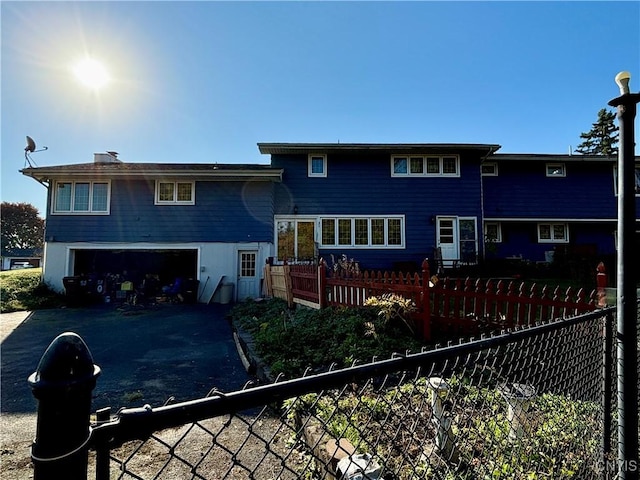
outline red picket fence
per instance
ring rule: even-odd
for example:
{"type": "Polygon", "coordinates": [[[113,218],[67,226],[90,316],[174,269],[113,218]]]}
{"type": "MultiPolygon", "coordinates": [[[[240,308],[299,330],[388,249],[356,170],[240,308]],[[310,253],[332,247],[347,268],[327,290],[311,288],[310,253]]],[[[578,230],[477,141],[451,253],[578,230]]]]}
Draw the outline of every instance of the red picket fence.
{"type": "MultiPolygon", "coordinates": [[[[429,285],[428,263],[426,259],[423,263],[422,276],[416,273],[412,275],[393,272],[380,272],[364,271],[357,275],[352,275],[342,272],[331,272],[330,276],[320,275],[320,291],[325,292],[324,301],[319,307],[332,306],[362,306],[367,298],[389,294],[395,294],[411,300],[417,309],[412,315],[412,319],[422,333],[423,337],[427,339],[431,337],[430,328],[431,324],[428,313],[429,309],[425,307],[424,302],[425,294],[423,284],[429,285]]],[[[321,260],[319,267],[320,271],[327,269],[321,260]]]]}
{"type": "Polygon", "coordinates": [[[509,329],[518,326],[527,326],[543,321],[572,316],[594,310],[597,306],[595,289],[588,297],[583,289],[577,290],[570,288],[563,292],[558,286],[552,289],[547,286],[540,288],[537,284],[528,285],[511,281],[505,281],[457,280],[445,279],[430,289],[431,305],[431,320],[441,332],[469,335],[499,329],[509,329]]]}
{"type": "MultiPolygon", "coordinates": [[[[433,332],[447,334],[468,335],[532,324],[543,321],[571,316],[598,309],[595,289],[588,295],[582,290],[541,287],[514,281],[486,281],[466,279],[431,279],[428,260],[424,259],[421,274],[411,274],[366,271],[355,274],[328,272],[323,260],[317,265],[284,265],[284,274],[289,286],[286,298],[276,288],[266,294],[288,299],[289,304],[298,303],[317,308],[329,306],[362,306],[367,298],[387,294],[395,294],[410,299],[416,308],[413,318],[426,341],[430,340],[433,332]]],[[[271,284],[269,265],[265,271],[267,285],[271,284]]]]}

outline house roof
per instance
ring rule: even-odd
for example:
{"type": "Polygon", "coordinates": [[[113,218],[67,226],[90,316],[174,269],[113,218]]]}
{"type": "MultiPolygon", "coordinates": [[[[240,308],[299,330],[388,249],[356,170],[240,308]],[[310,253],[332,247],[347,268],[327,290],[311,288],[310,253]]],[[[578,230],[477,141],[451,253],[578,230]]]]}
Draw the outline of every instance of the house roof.
{"type": "MultiPolygon", "coordinates": [[[[616,163],[618,159],[617,155],[612,156],[596,155],[584,155],[578,154],[574,155],[566,154],[536,154],[516,153],[514,154],[502,153],[492,155],[489,161],[515,161],[519,162],[526,161],[563,162],[597,162],[616,163]]],[[[640,156],[635,156],[636,161],[640,161],[640,156]]]]}
{"type": "Polygon", "coordinates": [[[461,151],[474,151],[488,155],[498,150],[501,146],[497,144],[475,144],[453,143],[395,143],[391,144],[387,143],[258,143],[259,153],[266,154],[287,154],[330,153],[350,151],[378,151],[399,154],[405,153],[409,154],[414,153],[457,153],[461,151]]]}
{"type": "Polygon", "coordinates": [[[32,177],[39,181],[48,181],[52,179],[77,177],[90,178],[138,177],[151,178],[182,177],[211,180],[228,180],[261,179],[267,181],[281,181],[283,169],[273,168],[269,165],[245,164],[224,164],[180,163],[167,164],[155,163],[127,163],[123,162],[103,163],[91,163],[63,165],[43,167],[31,167],[20,170],[22,174],[32,177]]]}

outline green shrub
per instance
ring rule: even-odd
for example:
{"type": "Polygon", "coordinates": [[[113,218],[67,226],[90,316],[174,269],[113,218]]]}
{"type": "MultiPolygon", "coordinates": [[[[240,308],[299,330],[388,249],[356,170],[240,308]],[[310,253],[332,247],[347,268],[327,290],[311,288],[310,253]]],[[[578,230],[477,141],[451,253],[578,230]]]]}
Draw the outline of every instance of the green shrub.
{"type": "Polygon", "coordinates": [[[0,273],[0,311],[3,313],[18,311],[44,309],[45,308],[55,308],[64,304],[63,297],[53,291],[45,284],[41,281],[41,269],[32,269],[8,271],[0,273]]]}
{"type": "Polygon", "coordinates": [[[229,314],[233,322],[253,335],[258,355],[271,367],[272,374],[277,375],[281,373],[290,378],[301,376],[309,368],[315,371],[327,370],[333,363],[339,368],[351,365],[354,361],[369,362],[373,357],[388,358],[395,352],[418,351],[422,345],[400,325],[385,321],[378,313],[377,309],[364,307],[356,308],[334,307],[317,310],[299,307],[294,310],[289,310],[284,301],[275,299],[261,302],[249,301],[236,305],[229,314]]]}

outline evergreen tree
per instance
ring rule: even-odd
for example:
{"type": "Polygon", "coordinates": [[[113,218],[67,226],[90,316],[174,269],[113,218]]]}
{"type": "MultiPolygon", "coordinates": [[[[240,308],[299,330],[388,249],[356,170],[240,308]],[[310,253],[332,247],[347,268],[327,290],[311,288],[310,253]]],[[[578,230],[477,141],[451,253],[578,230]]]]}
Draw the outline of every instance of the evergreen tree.
{"type": "Polygon", "coordinates": [[[576,147],[576,152],[587,155],[602,155],[609,156],[616,155],[618,151],[617,145],[618,141],[618,127],[614,124],[615,114],[603,108],[598,113],[598,117],[597,122],[593,123],[590,131],[581,133],[580,138],[584,140],[576,147]]]}

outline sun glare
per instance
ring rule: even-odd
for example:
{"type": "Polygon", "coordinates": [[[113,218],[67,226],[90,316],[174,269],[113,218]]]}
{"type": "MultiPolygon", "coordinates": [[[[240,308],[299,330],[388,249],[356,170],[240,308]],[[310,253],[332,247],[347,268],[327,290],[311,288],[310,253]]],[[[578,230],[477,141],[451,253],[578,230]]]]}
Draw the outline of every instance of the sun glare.
{"type": "Polygon", "coordinates": [[[110,79],[109,75],[103,64],[96,60],[91,58],[86,58],[76,63],[76,64],[73,68],[73,72],[76,78],[80,83],[93,90],[99,90],[108,84],[110,79]]]}

